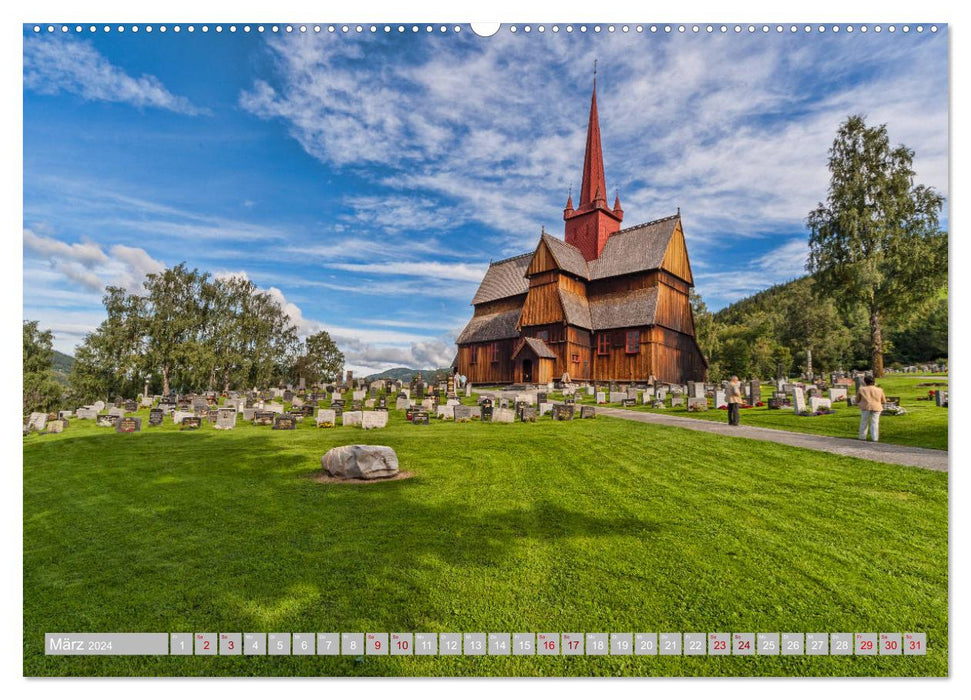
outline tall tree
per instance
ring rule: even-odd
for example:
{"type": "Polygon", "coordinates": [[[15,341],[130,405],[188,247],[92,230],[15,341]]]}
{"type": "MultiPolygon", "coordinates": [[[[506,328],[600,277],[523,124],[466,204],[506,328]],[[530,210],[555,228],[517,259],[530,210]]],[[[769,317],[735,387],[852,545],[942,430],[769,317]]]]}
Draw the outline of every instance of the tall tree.
{"type": "Polygon", "coordinates": [[[48,411],[56,405],[62,394],[62,387],[55,378],[53,368],[54,351],[52,346],[53,334],[51,330],[39,331],[38,321],[23,321],[23,354],[22,358],[23,386],[23,414],[35,411],[48,411]]]}
{"type": "Polygon", "coordinates": [[[308,383],[313,384],[335,381],[343,370],[345,357],[327,331],[320,331],[306,338],[304,355],[300,358],[299,367],[308,383]]]}
{"type": "Polygon", "coordinates": [[[939,218],[944,198],[930,187],[913,184],[913,151],[905,146],[890,147],[886,126],[867,127],[862,116],[854,115],[840,126],[829,153],[830,184],[826,201],[809,214],[807,223],[811,232],[808,268],[815,276],[818,293],[832,297],[841,310],[848,311],[859,305],[865,308],[869,322],[870,365],[876,376],[883,375],[884,326],[923,302],[940,288],[947,275],[947,234],[939,229],[939,218]]]}

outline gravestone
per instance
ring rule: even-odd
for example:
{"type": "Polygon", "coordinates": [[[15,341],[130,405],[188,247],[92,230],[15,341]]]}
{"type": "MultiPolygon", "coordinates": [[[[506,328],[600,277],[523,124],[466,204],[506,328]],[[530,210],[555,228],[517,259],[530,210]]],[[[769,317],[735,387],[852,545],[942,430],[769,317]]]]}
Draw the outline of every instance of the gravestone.
{"type": "Polygon", "coordinates": [[[633,408],[636,404],[636,398],[623,398],[622,403],[623,407],[628,408],[633,408]]]}
{"type": "Polygon", "coordinates": [[[52,434],[62,433],[67,426],[69,422],[65,419],[57,419],[47,423],[46,432],[52,434]]]}
{"type": "Polygon", "coordinates": [[[935,390],[935,405],[938,407],[948,407],[948,391],[940,390],[935,390]]]}
{"type": "Polygon", "coordinates": [[[487,406],[484,402],[481,408],[481,420],[484,422],[492,422],[493,416],[493,408],[490,401],[487,406]]]}
{"type": "Polygon", "coordinates": [[[809,410],[814,413],[823,408],[832,410],[831,401],[828,399],[817,396],[809,397],[809,410]]]}
{"type": "Polygon", "coordinates": [[[410,400],[406,398],[400,397],[396,400],[396,404],[395,406],[396,410],[407,410],[412,404],[410,400]]]}
{"type": "Polygon", "coordinates": [[[538,404],[538,415],[541,416],[545,415],[548,413],[552,413],[552,408],[554,404],[550,402],[544,402],[538,404]]]}
{"type": "Polygon", "coordinates": [[[285,392],[284,390],[282,397],[284,402],[292,402],[294,395],[292,391],[288,390],[286,390],[285,392]]]}
{"type": "Polygon", "coordinates": [[[547,402],[548,394],[544,392],[537,392],[536,398],[537,404],[542,404],[547,402]]]}
{"type": "Polygon", "coordinates": [[[437,417],[441,418],[445,420],[454,420],[454,406],[450,405],[446,405],[444,406],[437,406],[436,413],[437,417]]]}
{"type": "Polygon", "coordinates": [[[124,416],[119,418],[116,424],[115,429],[117,433],[124,433],[139,432],[141,429],[141,417],[136,417],[124,416]]]}
{"type": "Polygon", "coordinates": [[[80,407],[75,411],[75,416],[77,419],[88,420],[95,420],[98,414],[98,410],[92,407],[80,407]]]}
{"type": "Polygon", "coordinates": [[[234,429],[236,425],[237,415],[236,407],[231,407],[229,408],[221,408],[216,410],[216,418],[214,428],[222,430],[227,430],[234,429]]]}
{"type": "Polygon", "coordinates": [[[592,406],[581,406],[580,417],[582,419],[591,419],[595,418],[596,414],[596,409],[592,406]]]}
{"type": "Polygon", "coordinates": [[[586,392],[588,396],[593,396],[595,393],[595,387],[589,384],[586,388],[586,392]]]}
{"type": "Polygon", "coordinates": [[[125,412],[134,412],[138,410],[138,405],[136,401],[132,400],[126,400],[124,404],[124,408],[125,412]]]}
{"type": "Polygon", "coordinates": [[[749,401],[751,405],[761,402],[761,386],[760,381],[756,380],[749,381],[749,401]]]}
{"type": "Polygon", "coordinates": [[[673,395],[671,399],[671,406],[672,408],[684,405],[684,396],[675,396],[673,395]]]}
{"type": "Polygon", "coordinates": [[[472,419],[472,407],[461,405],[453,406],[453,417],[456,422],[470,422],[472,419]]]}
{"type": "Polygon", "coordinates": [[[512,423],[515,421],[516,415],[514,411],[508,408],[494,408],[492,422],[501,423],[512,423]]]}
{"type": "Polygon", "coordinates": [[[796,414],[800,414],[806,410],[806,405],[803,390],[801,387],[793,387],[791,394],[792,407],[796,414]]]}
{"type": "Polygon", "coordinates": [[[342,425],[346,427],[353,426],[360,426],[362,421],[362,411],[347,411],[342,414],[342,425]]]}
{"type": "Polygon", "coordinates": [[[319,409],[317,413],[316,420],[317,427],[321,427],[330,428],[336,426],[336,412],[332,409],[319,409]]]}
{"type": "Polygon", "coordinates": [[[846,400],[848,395],[846,386],[835,386],[828,389],[829,398],[831,402],[833,401],[846,400]]]}
{"type": "Polygon", "coordinates": [[[140,401],[140,407],[145,408],[151,408],[154,403],[153,397],[143,396],[140,401]]]}
{"type": "Polygon", "coordinates": [[[180,430],[196,430],[200,428],[203,420],[200,417],[194,416],[187,416],[182,419],[180,423],[180,430]]]}
{"type": "Polygon", "coordinates": [[[114,428],[119,418],[117,414],[99,414],[97,417],[97,426],[114,428]]]}
{"type": "Polygon", "coordinates": [[[575,405],[561,404],[555,404],[553,410],[553,420],[560,421],[573,421],[575,410],[575,405]]]}
{"type": "Polygon", "coordinates": [[[609,403],[620,403],[624,401],[627,397],[627,392],[616,391],[612,391],[609,395],[609,403]]]}
{"type": "Polygon", "coordinates": [[[47,422],[47,413],[35,412],[30,414],[27,424],[28,429],[39,431],[37,432],[44,430],[47,422]]]}
{"type": "Polygon", "coordinates": [[[596,392],[596,404],[607,404],[606,392],[596,392]]]}
{"type": "Polygon", "coordinates": [[[275,416],[274,422],[272,428],[274,430],[294,430],[296,426],[296,422],[294,416],[287,414],[275,416]]]}
{"type": "Polygon", "coordinates": [[[164,417],[164,411],[161,409],[155,408],[150,410],[149,415],[149,419],[148,424],[150,427],[154,427],[162,425],[164,417]]]}
{"type": "Polygon", "coordinates": [[[715,408],[720,408],[723,406],[727,407],[726,392],[720,389],[715,391],[714,404],[715,408]]]}
{"type": "Polygon", "coordinates": [[[414,413],[411,421],[413,425],[429,425],[429,414],[427,410],[416,410],[414,413]]]}
{"type": "Polygon", "coordinates": [[[366,430],[383,428],[387,427],[388,419],[388,413],[385,411],[363,411],[362,416],[361,427],[366,430]]]}
{"type": "Polygon", "coordinates": [[[258,425],[262,426],[269,425],[273,425],[277,415],[274,411],[256,410],[255,409],[252,421],[254,425],[258,425]]]}
{"type": "Polygon", "coordinates": [[[537,416],[536,412],[536,408],[531,406],[523,406],[520,413],[520,417],[522,422],[530,422],[535,423],[537,416]]]}
{"type": "Polygon", "coordinates": [[[689,396],[688,400],[687,409],[690,412],[695,412],[706,411],[708,408],[707,398],[694,396],[689,396]]]}
{"type": "Polygon", "coordinates": [[[107,412],[110,415],[119,416],[123,416],[125,412],[123,408],[119,407],[110,407],[107,412]]]}

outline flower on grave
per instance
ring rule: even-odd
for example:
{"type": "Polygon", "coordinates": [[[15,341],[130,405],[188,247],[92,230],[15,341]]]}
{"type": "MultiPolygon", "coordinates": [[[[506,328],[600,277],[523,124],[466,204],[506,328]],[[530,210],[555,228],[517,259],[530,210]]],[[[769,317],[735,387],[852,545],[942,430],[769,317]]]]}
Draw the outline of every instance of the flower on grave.
{"type": "Polygon", "coordinates": [[[760,401],[755,404],[755,407],[764,407],[766,404],[764,402],[760,401]]]}

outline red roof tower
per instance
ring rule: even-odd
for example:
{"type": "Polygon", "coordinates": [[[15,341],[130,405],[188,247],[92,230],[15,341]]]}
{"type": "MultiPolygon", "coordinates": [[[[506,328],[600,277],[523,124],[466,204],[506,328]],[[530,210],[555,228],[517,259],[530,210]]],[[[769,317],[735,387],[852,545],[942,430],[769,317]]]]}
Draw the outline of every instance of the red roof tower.
{"type": "Polygon", "coordinates": [[[587,261],[593,260],[599,257],[609,236],[619,230],[623,215],[618,195],[613,209],[608,208],[597,103],[595,74],[589,117],[581,188],[577,209],[572,209],[572,197],[564,211],[565,229],[565,240],[580,250],[587,261]]]}

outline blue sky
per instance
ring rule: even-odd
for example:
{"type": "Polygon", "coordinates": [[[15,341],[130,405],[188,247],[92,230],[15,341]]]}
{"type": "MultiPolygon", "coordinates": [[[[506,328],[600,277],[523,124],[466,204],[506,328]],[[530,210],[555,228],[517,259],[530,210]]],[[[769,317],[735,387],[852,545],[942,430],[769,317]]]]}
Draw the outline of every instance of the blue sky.
{"type": "Polygon", "coordinates": [[[608,190],[619,188],[628,226],[681,211],[698,291],[713,309],[803,272],[806,248],[805,216],[825,195],[827,150],[842,118],[863,112],[871,123],[887,123],[892,141],[915,149],[917,180],[948,194],[947,32],[807,32],[729,33],[574,32],[502,31],[490,39],[463,32],[327,33],[215,32],[159,32],[155,31],[24,33],[24,316],[55,330],[56,346],[67,353],[104,318],[100,297],[106,283],[136,289],[145,273],[183,261],[218,275],[242,274],[277,296],[305,334],[324,328],[337,338],[352,370],[445,365],[454,353],[453,339],[471,314],[470,300],[489,261],[534,249],[541,227],[562,237],[562,210],[570,186],[579,187],[593,60],[599,60],[598,94],[608,190]]]}

